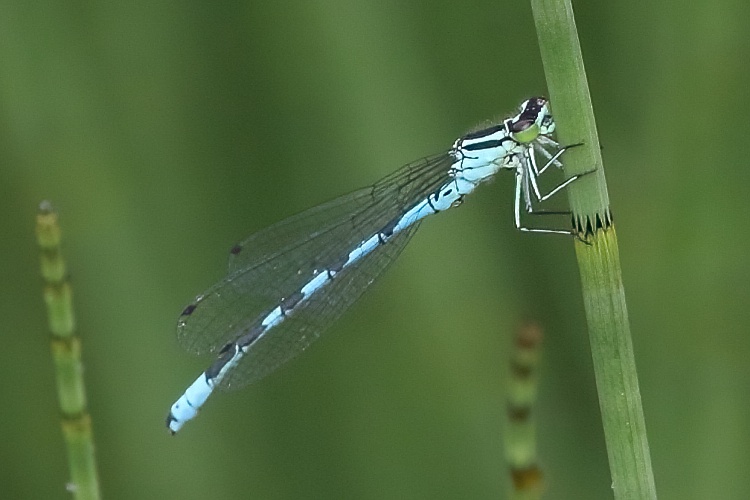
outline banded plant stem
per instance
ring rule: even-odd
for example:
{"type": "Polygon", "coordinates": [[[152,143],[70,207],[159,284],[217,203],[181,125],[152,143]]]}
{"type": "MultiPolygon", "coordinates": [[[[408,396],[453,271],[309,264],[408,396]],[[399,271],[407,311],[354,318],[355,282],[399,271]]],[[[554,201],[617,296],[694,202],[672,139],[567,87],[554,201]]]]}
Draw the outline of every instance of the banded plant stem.
{"type": "Polygon", "coordinates": [[[561,144],[585,144],[566,153],[565,163],[567,176],[597,169],[571,185],[568,190],[574,229],[580,237],[575,246],[580,271],[598,394],[610,467],[614,497],[618,499],[656,499],[656,494],[623,287],[616,234],[610,211],[607,189],[591,102],[570,0],[531,0],[558,136],[561,144]]]}
{"type": "Polygon", "coordinates": [[[41,253],[41,271],[44,282],[44,298],[47,308],[49,325],[51,333],[51,346],[56,372],[57,391],[62,417],[62,430],[67,449],[71,479],[68,488],[76,500],[92,500],[101,498],[94,454],[91,420],[87,410],[81,358],[81,340],[75,333],[75,322],[72,306],[72,292],[65,264],[60,249],[61,232],[58,222],[58,216],[49,202],[41,202],[36,222],[36,234],[41,253]]]}
{"type": "Polygon", "coordinates": [[[515,500],[539,500],[544,490],[543,474],[538,462],[536,439],[536,426],[533,410],[533,406],[537,398],[542,337],[541,327],[535,322],[527,321],[519,327],[515,335],[513,347],[510,358],[506,402],[506,416],[504,438],[506,461],[510,470],[511,480],[509,486],[508,498],[515,500]]]}

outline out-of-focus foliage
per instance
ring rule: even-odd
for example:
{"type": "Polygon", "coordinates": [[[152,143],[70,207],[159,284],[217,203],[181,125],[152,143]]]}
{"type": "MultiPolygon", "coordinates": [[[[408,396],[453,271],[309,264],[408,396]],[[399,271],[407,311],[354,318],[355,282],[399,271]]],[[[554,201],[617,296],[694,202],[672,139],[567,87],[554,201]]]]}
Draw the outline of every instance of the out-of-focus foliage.
{"type": "MultiPolygon", "coordinates": [[[[503,376],[510,332],[524,316],[538,319],[546,332],[538,418],[540,454],[551,498],[606,498],[611,493],[572,245],[566,238],[519,234],[512,228],[510,175],[478,191],[459,210],[428,220],[391,271],[306,354],[267,379],[239,393],[218,396],[174,439],[162,425],[170,404],[210,361],[183,354],[174,341],[174,323],[184,304],[223,275],[227,250],[245,235],[303,209],[377,180],[402,164],[445,147],[474,124],[513,110],[522,99],[546,91],[529,6],[521,2],[328,2],[1,2],[0,36],[0,278],[2,282],[0,372],[2,403],[0,478],[3,498],[66,498],[67,469],[58,419],[33,228],[37,202],[51,198],[60,212],[79,325],[103,491],[106,498],[497,498],[507,483],[500,433],[504,409],[503,376]]],[[[748,498],[750,458],[750,281],[746,143],[749,127],[750,34],[745,2],[578,2],[574,5],[598,123],[618,236],[657,486],[663,498],[748,498]]]]}

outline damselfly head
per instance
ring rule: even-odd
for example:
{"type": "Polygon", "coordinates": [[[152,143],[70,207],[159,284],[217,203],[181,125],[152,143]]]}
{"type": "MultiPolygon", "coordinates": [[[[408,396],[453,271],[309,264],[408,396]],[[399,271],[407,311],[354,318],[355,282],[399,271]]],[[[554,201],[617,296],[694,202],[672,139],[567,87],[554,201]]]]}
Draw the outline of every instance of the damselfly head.
{"type": "Polygon", "coordinates": [[[519,114],[514,117],[510,120],[509,129],[514,140],[523,143],[529,143],[533,141],[540,135],[549,135],[555,130],[555,124],[549,108],[549,104],[546,98],[542,97],[536,97],[527,100],[522,103],[519,110],[519,114]]]}

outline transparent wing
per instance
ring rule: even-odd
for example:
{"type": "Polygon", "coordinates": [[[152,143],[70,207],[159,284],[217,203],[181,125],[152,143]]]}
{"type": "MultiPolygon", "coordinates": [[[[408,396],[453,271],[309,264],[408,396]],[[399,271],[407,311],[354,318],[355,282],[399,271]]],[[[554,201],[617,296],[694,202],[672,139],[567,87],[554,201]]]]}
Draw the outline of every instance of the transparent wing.
{"type": "MultiPolygon", "coordinates": [[[[233,247],[230,253],[228,275],[259,265],[265,261],[293,253],[299,253],[309,245],[315,246],[320,239],[325,247],[333,232],[350,230],[352,221],[360,223],[370,221],[376,226],[379,220],[384,220],[384,224],[400,212],[439,187],[448,177],[448,168],[454,160],[447,152],[422,159],[406,165],[381,180],[374,185],[348,194],[288,218],[253,234],[233,247]]],[[[373,227],[369,233],[362,231],[362,236],[369,236],[379,227],[373,227]]],[[[315,256],[311,252],[301,258],[308,259],[315,256]]],[[[350,243],[358,243],[356,233],[350,243]]]]}
{"type": "MultiPolygon", "coordinates": [[[[346,255],[356,246],[448,180],[448,169],[453,160],[447,152],[407,165],[370,187],[356,191],[282,221],[249,237],[232,249],[228,275],[188,306],[178,322],[177,335],[181,346],[194,353],[214,353],[258,324],[284,298],[296,292],[320,271],[326,269],[346,255]]],[[[235,387],[260,378],[301,351],[350,306],[401,251],[415,230],[416,226],[396,235],[352,266],[341,271],[332,282],[295,309],[294,313],[253,344],[243,363],[224,380],[225,385],[235,387]]]]}
{"type": "Polygon", "coordinates": [[[303,351],[313,342],[346,310],[356,301],[375,280],[396,258],[407,244],[420,224],[415,224],[374,250],[357,265],[344,269],[323,289],[295,308],[294,313],[286,318],[281,324],[270,330],[251,345],[247,353],[240,362],[218,385],[223,389],[237,389],[264,377],[286,362],[295,357],[303,351]]]}

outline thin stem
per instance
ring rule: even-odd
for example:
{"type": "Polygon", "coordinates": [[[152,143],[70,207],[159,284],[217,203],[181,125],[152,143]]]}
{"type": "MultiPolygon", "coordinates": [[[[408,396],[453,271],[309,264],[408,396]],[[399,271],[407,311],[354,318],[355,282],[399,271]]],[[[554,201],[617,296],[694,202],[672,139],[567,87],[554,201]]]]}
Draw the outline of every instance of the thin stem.
{"type": "Polygon", "coordinates": [[[61,230],[58,224],[58,217],[49,202],[42,202],[37,218],[36,233],[41,252],[41,272],[45,283],[44,294],[51,334],[51,347],[56,370],[58,399],[62,416],[62,429],[67,448],[71,478],[68,488],[77,500],[100,499],[90,418],[86,406],[86,398],[82,372],[80,339],[75,333],[75,321],[72,306],[72,290],[67,277],[66,266],[60,251],[61,230]]]}
{"type": "Polygon", "coordinates": [[[596,172],[583,177],[568,188],[574,229],[580,238],[575,244],[580,271],[594,367],[615,499],[656,499],[656,492],[650,457],[621,274],[616,234],[609,207],[609,201],[595,122],[570,0],[531,0],[550,97],[557,126],[558,137],[562,144],[585,143],[565,154],[565,164],[568,174],[578,174],[595,168],[596,172]]]}
{"type": "Polygon", "coordinates": [[[507,410],[504,436],[506,460],[510,469],[511,487],[508,497],[514,500],[535,500],[541,498],[544,489],[543,475],[538,463],[536,441],[536,425],[533,416],[533,405],[537,398],[538,378],[538,371],[541,348],[542,334],[540,327],[535,323],[530,322],[521,326],[516,335],[509,365],[509,378],[506,402],[507,410]]]}

